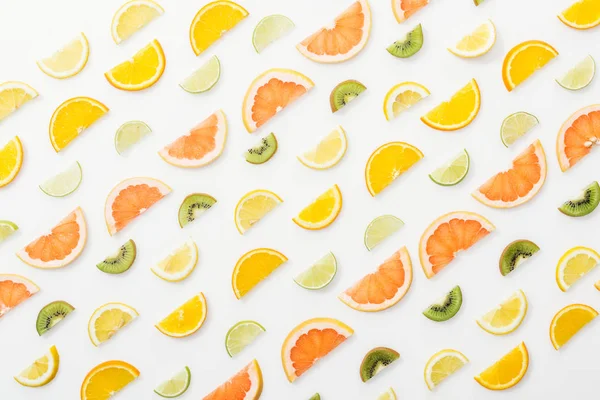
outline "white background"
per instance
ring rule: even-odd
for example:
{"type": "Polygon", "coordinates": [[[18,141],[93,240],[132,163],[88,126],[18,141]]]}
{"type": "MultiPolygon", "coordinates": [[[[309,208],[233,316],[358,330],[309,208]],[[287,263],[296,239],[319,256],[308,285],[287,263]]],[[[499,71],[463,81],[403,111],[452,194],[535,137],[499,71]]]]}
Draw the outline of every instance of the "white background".
{"type": "Polygon", "coordinates": [[[0,323],[0,397],[8,399],[76,399],[84,375],[99,362],[117,358],[132,363],[142,372],[139,379],[119,395],[118,399],[152,399],[154,386],[187,364],[194,377],[185,399],[199,399],[256,357],[264,373],[263,399],[306,399],[318,391],[324,399],[372,399],[392,385],[401,399],[591,398],[598,387],[600,337],[596,321],[558,353],[550,344],[547,328],[554,314],[565,305],[578,302],[600,308],[599,294],[592,285],[600,276],[597,270],[565,294],[555,284],[555,266],[561,254],[577,244],[600,248],[598,233],[599,211],[582,219],[569,219],[555,208],[599,176],[600,159],[593,154],[567,173],[560,173],[555,154],[556,133],[564,120],[578,108],[598,102],[599,81],[579,92],[567,92],[553,80],[589,53],[600,60],[598,29],[580,32],[565,26],[555,17],[571,0],[490,0],[476,8],[470,0],[436,1],[400,26],[394,19],[388,0],[372,0],[372,35],[365,49],[354,59],[340,65],[320,65],[302,57],[293,46],[350,4],[348,0],[306,1],[239,0],[251,15],[201,56],[195,57],[187,39],[190,20],[206,1],[161,1],[166,13],[118,47],[111,39],[109,22],[122,0],[84,1],[73,0],[5,1],[0,4],[0,80],[24,80],[39,91],[40,96],[0,124],[0,143],[18,134],[25,148],[25,163],[16,181],[0,190],[0,219],[14,220],[21,228],[17,235],[0,245],[0,272],[23,274],[41,286],[41,292],[5,316],[0,323]],[[479,212],[495,223],[497,230],[431,280],[424,278],[418,259],[418,238],[429,223],[439,215],[456,209],[479,212]],[[513,210],[492,210],[472,199],[469,193],[494,173],[506,168],[520,151],[538,137],[547,152],[548,181],[532,202],[513,210]],[[270,67],[295,68],[316,82],[311,92],[252,136],[242,126],[240,109],[245,91],[254,77],[270,67]],[[350,309],[335,297],[403,245],[407,245],[413,261],[414,281],[408,295],[392,309],[370,315],[350,309]],[[355,329],[355,335],[293,384],[287,382],[280,363],[280,347],[287,333],[300,322],[316,316],[336,317],[355,329]],[[14,253],[79,206],[84,210],[90,235],[80,259],[60,271],[35,270],[19,261],[14,253]],[[229,134],[225,151],[214,164],[197,170],[182,170],[162,162],[156,152],[220,107],[228,117],[229,134]],[[108,235],[102,213],[106,196],[117,182],[134,176],[152,176],[172,186],[174,192],[113,238],[108,235]],[[375,147],[396,139],[419,146],[426,157],[375,199],[364,188],[364,164],[375,147]],[[47,125],[56,106],[73,96],[89,96],[104,102],[111,111],[60,154],[54,152],[48,138],[47,125]],[[121,92],[108,84],[102,74],[156,38],[162,43],[168,60],[164,75],[154,87],[138,93],[121,92]],[[466,84],[475,77],[482,91],[482,108],[474,123],[457,132],[439,132],[426,127],[418,117],[466,84]],[[544,39],[559,51],[561,55],[510,94],[500,80],[503,57],[513,45],[528,39],[544,39]],[[271,247],[284,253],[291,260],[242,300],[235,300],[229,280],[237,258],[255,247],[271,247]],[[473,377],[523,340],[529,349],[532,363],[524,380],[509,392],[491,392],[476,384],[473,377]],[[88,65],[78,76],[62,81],[46,77],[34,61],[51,53],[82,30],[92,47],[88,65]],[[208,298],[209,314],[204,327],[190,338],[177,340],[162,335],[152,325],[200,290],[208,298]],[[520,287],[529,299],[529,311],[522,326],[509,336],[495,337],[478,328],[476,318],[520,287]],[[102,347],[96,349],[87,338],[87,321],[94,309],[111,300],[135,306],[141,316],[102,347]],[[344,207],[337,221],[326,230],[311,232],[298,228],[290,219],[306,204],[336,182],[344,195],[344,207]],[[309,170],[294,158],[340,123],[347,131],[350,148],[340,164],[328,171],[309,170]],[[242,194],[258,188],[271,189],[286,201],[242,238],[235,229],[232,212],[242,194]],[[189,279],[177,284],[161,281],[150,272],[150,266],[191,236],[201,250],[199,264],[189,279]],[[420,81],[433,95],[398,119],[388,123],[381,112],[384,95],[391,86],[402,81],[420,81]],[[496,24],[499,38],[490,53],[478,59],[460,60],[445,48],[488,17],[496,24]],[[461,350],[472,362],[430,394],[423,380],[423,368],[430,355],[445,347],[461,350]],[[60,373],[52,383],[40,389],[23,388],[11,378],[55,343],[61,355],[60,373]],[[296,285],[291,278],[330,250],[338,257],[339,273],[325,290],[309,292],[296,285]],[[250,44],[253,28],[262,17],[276,13],[287,15],[297,24],[293,32],[258,55],[250,44]],[[459,186],[444,188],[431,182],[427,174],[465,147],[472,156],[471,172],[459,186]],[[222,78],[208,94],[190,95],[176,85],[215,53],[222,62],[222,78]],[[229,327],[241,319],[257,319],[268,331],[234,359],[228,358],[223,341],[229,327]],[[47,197],[37,185],[77,160],[83,165],[83,184],[74,194],[62,199],[47,197]],[[543,249],[515,273],[503,278],[498,272],[498,258],[505,244],[526,237],[543,249]],[[523,109],[539,117],[541,124],[509,150],[502,145],[498,132],[504,116],[523,109]],[[387,213],[395,214],[407,223],[401,231],[370,253],[363,246],[363,231],[372,218],[387,213]],[[464,291],[464,306],[453,320],[436,324],[420,314],[427,305],[458,283],[464,291]],[[367,384],[360,382],[358,365],[366,352],[376,346],[388,346],[402,353],[399,361],[367,384]],[[129,273],[115,277],[99,272],[94,265],[131,237],[138,244],[138,258],[129,273]],[[179,229],[176,217],[180,201],[191,192],[206,192],[219,199],[215,207],[186,229],[179,229]],[[136,119],[146,121],[154,131],[125,156],[118,156],[113,145],[114,132],[123,122],[136,119]],[[41,339],[35,331],[35,319],[41,306],[58,299],[69,301],[77,310],[41,339]],[[410,59],[395,59],[384,49],[421,21],[426,41],[422,50],[410,59]],[[329,92],[340,81],[352,78],[362,81],[369,89],[341,112],[330,113],[329,92]],[[242,156],[243,151],[270,131],[275,132],[281,146],[273,159],[262,166],[249,165],[242,156]]]}

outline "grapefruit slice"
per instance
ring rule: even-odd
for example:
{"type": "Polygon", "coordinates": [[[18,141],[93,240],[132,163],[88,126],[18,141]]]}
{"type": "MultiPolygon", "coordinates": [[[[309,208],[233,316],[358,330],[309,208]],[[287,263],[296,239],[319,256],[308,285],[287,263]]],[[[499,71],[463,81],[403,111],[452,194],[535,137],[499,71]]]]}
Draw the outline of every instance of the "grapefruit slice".
{"type": "Polygon", "coordinates": [[[584,157],[589,154],[592,148],[600,145],[600,104],[596,104],[580,109],[569,117],[563,124],[559,131],[557,139],[557,154],[560,167],[563,172],[569,169],[584,157]]]}
{"type": "Polygon", "coordinates": [[[189,133],[180,137],[170,144],[166,146],[158,153],[166,162],[175,166],[186,168],[192,168],[201,167],[210,163],[220,156],[224,148],[227,136],[227,122],[224,112],[220,110],[211,115],[191,129],[189,133]]]}
{"type": "Polygon", "coordinates": [[[394,15],[398,23],[402,23],[411,16],[424,7],[429,4],[429,0],[392,0],[392,7],[394,15]]]}
{"type": "Polygon", "coordinates": [[[306,76],[294,70],[274,68],[266,71],[255,79],[247,90],[243,103],[242,110],[243,123],[250,134],[255,131],[283,109],[303,95],[314,86],[314,83],[306,76]]]}
{"type": "Polygon", "coordinates": [[[253,360],[235,375],[226,382],[221,385],[212,392],[203,398],[203,400],[256,400],[260,398],[263,386],[262,372],[257,361],[253,360]]]}
{"type": "Polygon", "coordinates": [[[459,211],[455,211],[444,215],[435,220],[425,231],[420,239],[419,248],[419,255],[421,264],[424,272],[427,278],[431,278],[438,273],[455,258],[457,253],[470,247],[493,231],[495,227],[492,223],[482,216],[473,212],[459,211]]]}
{"type": "Polygon", "coordinates": [[[158,201],[171,192],[171,188],[162,182],[156,179],[143,177],[125,179],[112,189],[107,198],[105,205],[105,219],[108,230],[111,236],[120,231],[137,217],[142,214],[158,201]]]}
{"type": "Polygon", "coordinates": [[[49,269],[65,267],[76,259],[82,251],[86,243],[87,235],[87,227],[83,212],[79,206],[55,226],[46,234],[41,236],[30,243],[16,254],[22,261],[33,267],[45,269],[49,269]]]}
{"type": "Polygon", "coordinates": [[[406,247],[402,247],[380,265],[375,272],[368,274],[337,297],[347,305],[355,310],[371,312],[381,311],[391,307],[399,302],[404,296],[410,288],[412,281],[412,266],[409,254],[406,247]]]}
{"type": "Polygon", "coordinates": [[[353,334],[353,329],[338,320],[330,318],[316,318],[305,321],[296,327],[289,333],[282,346],[281,356],[284,371],[289,381],[294,382],[297,378],[303,374],[319,359],[325,356],[353,334]]]}
{"type": "Polygon", "coordinates": [[[2,316],[35,294],[39,291],[39,287],[34,283],[28,279],[22,276],[14,274],[0,274],[0,318],[2,316]]]}
{"type": "Polygon", "coordinates": [[[343,62],[357,55],[365,46],[369,38],[371,25],[371,12],[367,0],[358,0],[350,5],[347,9],[336,17],[332,23],[319,29],[314,33],[303,40],[296,47],[301,54],[313,61],[323,63],[338,63],[343,62]]]}
{"type": "Polygon", "coordinates": [[[536,140],[514,159],[511,168],[495,175],[489,179],[475,191],[471,194],[475,199],[488,206],[496,208],[512,208],[525,203],[533,198],[541,189],[546,179],[547,169],[545,153],[540,141],[536,140]]]}

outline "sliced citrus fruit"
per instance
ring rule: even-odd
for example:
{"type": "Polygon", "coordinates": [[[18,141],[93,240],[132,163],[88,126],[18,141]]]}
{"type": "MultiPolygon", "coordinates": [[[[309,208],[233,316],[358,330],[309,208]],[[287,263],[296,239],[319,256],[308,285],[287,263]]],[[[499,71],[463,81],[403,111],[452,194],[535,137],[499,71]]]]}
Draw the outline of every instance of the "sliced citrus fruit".
{"type": "Polygon", "coordinates": [[[157,264],[152,266],[151,270],[154,274],[163,279],[170,282],[177,282],[186,279],[192,272],[195,268],[198,260],[198,251],[196,243],[192,239],[188,239],[184,244],[176,249],[163,259],[157,264]]]}
{"type": "Polygon", "coordinates": [[[479,86],[474,78],[470,82],[453,95],[451,99],[438,105],[421,118],[422,122],[434,129],[446,131],[454,131],[465,127],[473,121],[479,112],[481,100],[479,86]]]}
{"type": "Polygon", "coordinates": [[[589,153],[594,146],[600,145],[600,105],[592,105],[583,108],[574,113],[564,122],[559,131],[557,138],[557,155],[560,167],[563,172],[569,169],[589,153]]]}
{"type": "Polygon", "coordinates": [[[599,291],[600,291],[600,281],[597,281],[594,285],[595,288],[599,291]]]}
{"type": "Polygon", "coordinates": [[[276,250],[265,248],[260,248],[248,252],[241,256],[234,268],[232,275],[232,288],[235,295],[238,300],[245,295],[259,283],[266,278],[275,270],[288,260],[286,256],[276,250]]]}
{"type": "Polygon", "coordinates": [[[86,37],[82,32],[78,36],[52,55],[37,62],[38,67],[48,76],[59,79],[69,78],[79,73],[85,66],[88,60],[89,54],[89,45],[86,37]]]}
{"type": "Polygon", "coordinates": [[[495,43],[496,39],[496,31],[495,26],[491,20],[488,20],[480,25],[467,35],[462,38],[454,45],[448,48],[451,53],[457,56],[465,58],[473,58],[481,56],[489,52],[495,43]]]}
{"type": "Polygon", "coordinates": [[[489,333],[496,335],[504,335],[512,332],[519,327],[526,315],[528,305],[526,296],[522,290],[518,290],[509,297],[504,300],[497,306],[487,312],[480,318],[476,320],[477,324],[483,329],[489,333]]]}
{"type": "Polygon", "coordinates": [[[457,350],[449,349],[445,349],[438,352],[431,357],[426,364],[424,372],[424,377],[427,387],[432,390],[448,377],[456,372],[469,362],[466,356],[457,350]]]}
{"type": "Polygon", "coordinates": [[[37,293],[40,289],[37,285],[28,279],[22,276],[13,274],[0,274],[0,317],[1,317],[17,306],[37,293]]]}
{"type": "Polygon", "coordinates": [[[395,17],[398,23],[402,23],[411,16],[424,7],[429,4],[429,0],[392,0],[392,9],[395,17]]]}
{"type": "Polygon", "coordinates": [[[580,246],[572,248],[563,254],[563,255],[559,260],[556,269],[556,281],[560,289],[565,292],[576,282],[593,269],[600,263],[600,254],[591,248],[580,246]]]}
{"type": "Polygon", "coordinates": [[[282,346],[281,355],[283,367],[285,373],[289,381],[293,382],[310,368],[320,359],[329,353],[342,343],[354,333],[353,329],[340,321],[332,318],[314,318],[306,321],[295,327],[287,336],[282,346]]]}
{"type": "Polygon", "coordinates": [[[424,155],[419,149],[414,146],[404,142],[391,142],[383,145],[376,149],[371,155],[366,163],[365,172],[365,179],[367,188],[370,194],[374,196],[378,194],[417,162],[422,159],[424,155]]]}
{"type": "Polygon", "coordinates": [[[421,265],[426,276],[430,278],[438,273],[455,258],[457,253],[461,251],[466,250],[493,231],[495,230],[495,226],[489,221],[481,215],[475,213],[463,211],[457,211],[443,215],[430,224],[421,237],[419,244],[419,254],[421,265]]]}
{"type": "Polygon", "coordinates": [[[595,62],[592,56],[588,55],[576,65],[559,78],[556,79],[557,83],[564,88],[570,90],[579,90],[584,88],[590,84],[595,75],[595,62]]]}
{"type": "Polygon", "coordinates": [[[314,230],[324,229],[336,220],[341,210],[343,201],[341,192],[339,188],[336,184],[323,193],[318,197],[309,205],[302,210],[293,220],[297,225],[305,229],[314,230]]]}
{"type": "Polygon", "coordinates": [[[234,27],[246,17],[248,16],[248,12],[241,6],[235,2],[223,0],[210,2],[199,10],[192,21],[189,32],[190,43],[195,54],[198,56],[228,31],[234,27]]]}
{"type": "Polygon", "coordinates": [[[81,400],[108,400],[112,398],[114,394],[120,391],[124,388],[139,376],[139,371],[132,365],[123,361],[112,360],[100,364],[93,368],[86,376],[82,384],[80,391],[81,400]]]}
{"type": "Polygon", "coordinates": [[[594,0],[577,0],[560,14],[557,16],[561,21],[568,26],[577,29],[589,29],[599,25],[600,23],[600,4],[594,0]]]}
{"type": "Polygon", "coordinates": [[[564,345],[578,332],[586,325],[598,316],[598,312],[593,308],[587,305],[581,304],[571,304],[560,310],[553,318],[550,325],[550,340],[555,349],[558,350],[564,345]]]}
{"type": "Polygon", "coordinates": [[[255,224],[263,218],[267,214],[272,211],[275,207],[284,201],[279,196],[272,192],[267,190],[260,189],[246,193],[237,203],[234,214],[234,219],[236,227],[242,235],[255,224]]]}
{"type": "Polygon", "coordinates": [[[8,142],[4,147],[0,148],[0,158],[2,161],[0,164],[0,187],[6,186],[16,178],[22,166],[24,155],[22,144],[18,136],[16,136],[8,142]]]}
{"type": "Polygon", "coordinates": [[[377,217],[370,222],[365,231],[364,238],[364,244],[369,251],[373,250],[373,249],[387,238],[399,230],[405,224],[402,220],[392,215],[384,215],[377,217]]]}
{"type": "Polygon", "coordinates": [[[39,187],[46,194],[53,197],[64,197],[74,192],[80,186],[82,179],[82,172],[81,165],[77,161],[70,166],[70,167],[42,183],[39,187]]]}
{"type": "Polygon", "coordinates": [[[201,167],[210,163],[220,156],[225,146],[227,135],[227,122],[225,114],[219,110],[206,118],[206,119],[190,129],[189,133],[182,136],[166,146],[158,153],[164,161],[177,167],[190,168],[194,168],[201,167]]]}
{"type": "Polygon", "coordinates": [[[14,378],[17,382],[24,386],[31,387],[41,387],[51,382],[55,377],[58,371],[60,362],[59,354],[55,346],[51,346],[47,353],[33,362],[33,363],[22,371],[16,376],[14,378]]]}
{"type": "Polygon", "coordinates": [[[29,101],[38,96],[38,92],[28,85],[22,82],[14,81],[8,81],[0,84],[0,121],[2,120],[29,101]]]}
{"type": "Polygon", "coordinates": [[[430,95],[430,93],[428,89],[422,85],[415,82],[403,82],[396,85],[388,91],[384,99],[383,109],[386,120],[390,121],[398,116],[409,108],[413,106],[426,97],[430,95]]]}
{"type": "Polygon", "coordinates": [[[50,141],[54,149],[58,152],[62,150],[85,130],[108,112],[108,108],[103,104],[96,100],[88,97],[76,97],[67,100],[57,107],[52,116],[49,126],[49,131],[50,141]]]}
{"type": "Polygon", "coordinates": [[[118,154],[122,154],[142,139],[143,137],[152,132],[151,128],[145,123],[141,121],[128,121],[121,125],[118,129],[115,135],[115,148],[118,154]]]}
{"type": "Polygon", "coordinates": [[[257,361],[254,360],[236,374],[209,394],[202,398],[205,400],[258,400],[261,396],[263,385],[262,371],[257,361]]]}
{"type": "Polygon", "coordinates": [[[88,334],[91,341],[94,346],[98,346],[112,338],[118,331],[126,326],[139,316],[138,312],[130,306],[122,303],[113,303],[104,304],[96,309],[88,321],[88,334]]]}
{"type": "Polygon", "coordinates": [[[176,338],[180,338],[188,336],[196,332],[202,327],[207,315],[207,303],[204,294],[200,292],[172,312],[155,326],[160,332],[168,336],[176,338]]]}
{"type": "Polygon", "coordinates": [[[115,43],[119,44],[130,37],[136,32],[148,24],[153,20],[164,13],[164,9],[158,4],[151,0],[130,0],[121,6],[115,13],[112,19],[111,30],[112,37],[115,43]]]}
{"type": "Polygon", "coordinates": [[[337,126],[334,130],[320,140],[317,146],[297,157],[301,163],[310,168],[320,170],[331,168],[341,161],[347,149],[347,137],[345,131],[341,126],[337,126]]]}
{"type": "Polygon", "coordinates": [[[525,112],[517,112],[510,115],[503,120],[501,128],[501,139],[503,144],[507,147],[511,146],[515,141],[523,136],[534,127],[539,124],[539,120],[532,114],[525,112]]]}
{"type": "Polygon", "coordinates": [[[231,358],[240,352],[257,338],[261,334],[265,331],[265,327],[254,321],[240,321],[230,328],[226,335],[225,342],[226,351],[231,358]]]}
{"type": "Polygon", "coordinates": [[[466,176],[469,170],[470,164],[470,159],[469,155],[465,149],[460,152],[454,158],[435,170],[428,176],[436,183],[443,186],[452,186],[461,182],[466,176]]]}
{"type": "Polygon", "coordinates": [[[114,67],[104,74],[109,83],[116,88],[127,91],[139,91],[150,87],[156,83],[161,77],[165,69],[166,61],[162,47],[158,41],[155,39],[139,51],[128,60],[114,67]]]}
{"type": "Polygon", "coordinates": [[[210,90],[219,80],[221,71],[220,62],[217,56],[213,56],[199,68],[183,80],[179,85],[181,88],[190,93],[201,93],[210,90]]]}
{"type": "Polygon", "coordinates": [[[371,25],[371,12],[367,0],[359,0],[351,4],[347,9],[337,16],[331,24],[321,28],[311,35],[306,38],[296,46],[299,52],[311,60],[322,63],[337,63],[345,61],[357,55],[365,46],[369,38],[371,25]]]}
{"type": "Polygon", "coordinates": [[[505,57],[502,70],[502,76],[506,89],[510,92],[532,75],[536,71],[544,66],[551,60],[559,54],[552,46],[545,42],[536,40],[532,40],[523,42],[517,45],[510,50],[505,57]]]}
{"type": "Polygon", "coordinates": [[[252,42],[257,53],[261,53],[264,49],[272,43],[290,32],[295,26],[293,22],[287,17],[283,15],[275,14],[274,15],[270,15],[261,19],[254,29],[253,33],[252,42]]]}
{"type": "Polygon", "coordinates": [[[191,373],[189,367],[185,366],[182,370],[179,371],[168,379],[158,385],[154,390],[155,393],[162,397],[167,398],[175,398],[180,396],[187,391],[191,381],[191,373]]]}
{"type": "Polygon", "coordinates": [[[1,242],[5,240],[9,237],[13,235],[19,228],[16,224],[10,221],[0,220],[0,242],[1,242]]]}
{"type": "Polygon", "coordinates": [[[493,390],[504,390],[514,386],[522,379],[528,370],[529,362],[529,357],[527,348],[523,342],[505,355],[498,361],[476,376],[474,378],[479,384],[488,389],[493,390]]]}
{"type": "Polygon", "coordinates": [[[397,397],[395,392],[393,388],[389,387],[385,392],[380,394],[377,398],[377,400],[397,400],[397,397]]]}
{"type": "Polygon", "coordinates": [[[294,280],[297,284],[303,288],[311,290],[316,290],[324,288],[332,281],[336,274],[337,270],[337,261],[333,253],[329,252],[318,260],[307,269],[296,276],[294,280]]]}
{"type": "Polygon", "coordinates": [[[105,205],[105,219],[109,233],[113,235],[120,231],[137,217],[145,212],[158,201],[171,192],[171,188],[162,182],[152,178],[139,177],[126,179],[114,187],[107,197],[105,205]]]}

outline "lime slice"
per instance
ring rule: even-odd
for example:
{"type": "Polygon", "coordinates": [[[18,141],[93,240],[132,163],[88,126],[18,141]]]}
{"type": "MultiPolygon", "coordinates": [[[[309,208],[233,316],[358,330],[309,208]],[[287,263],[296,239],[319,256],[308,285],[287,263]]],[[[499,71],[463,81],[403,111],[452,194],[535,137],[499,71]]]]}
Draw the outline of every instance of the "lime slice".
{"type": "Polygon", "coordinates": [[[327,286],[333,279],[337,271],[337,262],[335,256],[330,252],[317,261],[309,268],[295,277],[294,280],[298,285],[306,289],[313,290],[321,289],[327,286]]]}
{"type": "Polygon", "coordinates": [[[534,127],[539,123],[538,118],[528,112],[517,112],[510,115],[504,119],[501,128],[501,139],[503,144],[508,147],[534,127]]]}
{"type": "Polygon", "coordinates": [[[175,398],[181,396],[188,388],[190,384],[191,378],[191,373],[189,368],[186,365],[183,369],[167,380],[158,385],[154,390],[154,392],[163,397],[168,398],[175,398]]]}
{"type": "Polygon", "coordinates": [[[282,15],[271,15],[262,19],[257,25],[254,30],[252,39],[255,50],[259,53],[265,49],[270,44],[283,36],[292,30],[295,26],[293,22],[289,18],[282,15]]]}
{"type": "Polygon", "coordinates": [[[1,220],[0,223],[0,242],[4,241],[6,239],[18,230],[18,226],[12,222],[8,221],[1,220]]]}
{"type": "Polygon", "coordinates": [[[54,197],[64,197],[74,192],[79,186],[82,180],[82,170],[79,163],[75,161],[69,168],[44,182],[39,186],[42,191],[48,195],[54,197]]]}
{"type": "Polygon", "coordinates": [[[452,159],[444,165],[438,168],[428,176],[436,183],[443,186],[452,186],[457,184],[463,180],[469,171],[470,159],[467,151],[464,149],[452,159]]]}
{"type": "Polygon", "coordinates": [[[190,93],[201,93],[210,90],[218,81],[220,77],[220,63],[217,56],[212,56],[208,61],[186,78],[179,84],[181,88],[190,93]]]}
{"type": "Polygon", "coordinates": [[[227,353],[232,357],[241,352],[244,348],[255,340],[261,333],[265,332],[265,328],[257,322],[248,320],[246,321],[240,321],[230,328],[226,335],[225,344],[227,353]]]}
{"type": "Polygon", "coordinates": [[[143,137],[149,133],[152,132],[150,127],[145,123],[141,121],[134,121],[136,120],[126,122],[119,127],[115,135],[115,147],[118,154],[121,154],[139,141],[143,137]]]}
{"type": "Polygon", "coordinates": [[[364,236],[364,241],[366,248],[370,251],[374,249],[378,245],[389,236],[398,231],[404,224],[402,220],[392,215],[382,215],[372,220],[366,229],[364,236]]]}
{"type": "Polygon", "coordinates": [[[592,56],[588,55],[573,68],[561,77],[555,80],[557,83],[564,88],[570,90],[580,90],[587,86],[593,80],[595,73],[595,63],[592,56]]]}

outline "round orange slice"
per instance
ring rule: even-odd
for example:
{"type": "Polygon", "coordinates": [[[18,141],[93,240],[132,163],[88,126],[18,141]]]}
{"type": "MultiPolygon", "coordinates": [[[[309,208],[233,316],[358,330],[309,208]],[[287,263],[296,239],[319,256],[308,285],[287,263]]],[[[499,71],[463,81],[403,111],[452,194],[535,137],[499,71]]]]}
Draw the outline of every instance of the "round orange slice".
{"type": "Polygon", "coordinates": [[[424,7],[429,4],[429,0],[392,0],[392,9],[395,17],[398,23],[402,23],[411,16],[424,7]]]}
{"type": "Polygon", "coordinates": [[[116,66],[105,73],[105,77],[111,85],[118,89],[129,91],[137,91],[145,89],[155,84],[161,77],[164,71],[166,63],[166,59],[161,44],[155,39],[139,51],[130,59],[116,66]]]}
{"type": "Polygon", "coordinates": [[[353,329],[338,320],[331,318],[314,318],[306,321],[295,327],[287,336],[282,346],[281,355],[283,367],[285,373],[289,381],[293,382],[313,366],[315,362],[325,356],[342,343],[354,333],[353,329]]]}
{"type": "Polygon", "coordinates": [[[424,157],[423,153],[419,149],[414,146],[404,142],[391,142],[383,145],[378,148],[372,153],[367,162],[365,169],[365,179],[367,188],[370,194],[374,196],[378,194],[396,179],[424,157]]]}
{"type": "Polygon", "coordinates": [[[33,267],[45,269],[51,269],[65,267],[76,259],[81,253],[86,243],[87,235],[87,227],[82,209],[78,207],[55,226],[46,234],[34,240],[16,254],[22,261],[33,267]]]}
{"type": "Polygon", "coordinates": [[[557,138],[556,150],[560,167],[563,172],[570,168],[591,152],[592,148],[600,145],[600,104],[584,107],[573,114],[564,122],[559,131],[557,138]]]}
{"type": "Polygon", "coordinates": [[[262,372],[257,361],[255,359],[227,381],[218,387],[212,392],[204,397],[203,400],[258,400],[262,394],[263,384],[262,372]]]}
{"type": "Polygon", "coordinates": [[[1,317],[12,309],[31,297],[41,289],[37,285],[28,279],[22,276],[14,274],[0,274],[0,317],[1,317]]]}
{"type": "Polygon", "coordinates": [[[410,288],[412,281],[412,266],[409,254],[406,247],[402,247],[378,267],[376,271],[365,276],[351,287],[337,297],[347,305],[355,310],[371,312],[381,311],[391,307],[399,302],[404,296],[410,288]]]}
{"type": "Polygon", "coordinates": [[[521,43],[512,48],[505,57],[502,70],[502,76],[505,87],[510,92],[532,75],[536,71],[544,66],[551,60],[559,54],[552,46],[545,42],[536,40],[529,40],[521,43]]]}
{"type": "Polygon", "coordinates": [[[496,208],[512,208],[525,203],[533,198],[541,189],[545,181],[547,173],[546,156],[540,141],[537,140],[529,146],[513,160],[511,168],[495,175],[489,179],[475,191],[471,194],[475,199],[488,206],[496,208]]]}
{"type": "Polygon", "coordinates": [[[493,231],[495,227],[492,223],[482,216],[475,213],[463,211],[456,211],[444,215],[435,220],[425,231],[421,237],[419,245],[419,254],[421,265],[426,276],[430,278],[438,273],[455,258],[456,254],[462,250],[466,250],[493,231]]]}
{"type": "Polygon", "coordinates": [[[470,82],[453,95],[449,101],[443,102],[431,110],[425,115],[421,117],[421,121],[430,127],[438,130],[447,131],[454,131],[465,127],[471,123],[478,114],[481,102],[481,96],[478,84],[474,78],[470,82]]]}
{"type": "Polygon", "coordinates": [[[224,0],[210,2],[200,9],[192,21],[189,32],[190,42],[195,55],[199,55],[226,33],[249,15],[248,11],[235,2],[224,0]]]}
{"type": "Polygon", "coordinates": [[[85,377],[80,390],[80,394],[81,400],[108,400],[112,398],[114,394],[120,391],[139,376],[139,370],[129,363],[122,361],[112,360],[100,364],[93,368],[85,377]]]}
{"type": "Polygon", "coordinates": [[[61,151],[85,130],[109,111],[105,105],[94,99],[87,97],[76,97],[67,100],[57,107],[52,116],[49,126],[49,131],[50,141],[56,152],[61,151]]]}
{"type": "Polygon", "coordinates": [[[572,304],[565,307],[555,314],[551,322],[549,331],[551,343],[556,350],[558,350],[564,345],[578,332],[586,325],[598,316],[598,312],[593,308],[587,305],[581,304],[572,304]]]}

